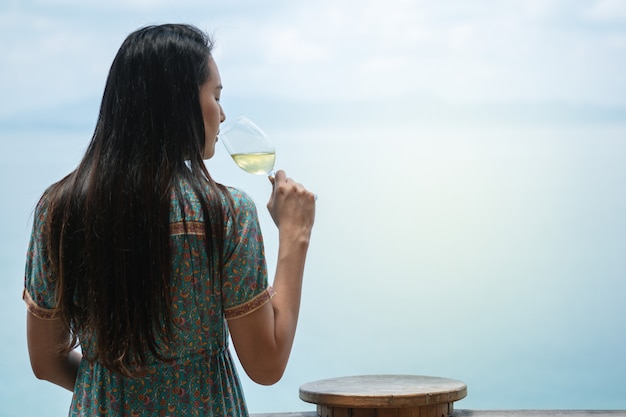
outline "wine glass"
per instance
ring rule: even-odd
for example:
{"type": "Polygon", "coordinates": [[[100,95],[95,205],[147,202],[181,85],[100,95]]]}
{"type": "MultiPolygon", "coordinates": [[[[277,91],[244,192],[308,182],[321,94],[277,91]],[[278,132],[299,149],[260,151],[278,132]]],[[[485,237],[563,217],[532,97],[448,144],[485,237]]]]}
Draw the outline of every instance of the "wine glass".
{"type": "Polygon", "coordinates": [[[268,138],[266,134],[253,122],[245,116],[237,116],[230,122],[226,122],[225,126],[221,128],[218,137],[236,164],[245,171],[252,174],[274,176],[275,148],[273,144],[268,138]]]}

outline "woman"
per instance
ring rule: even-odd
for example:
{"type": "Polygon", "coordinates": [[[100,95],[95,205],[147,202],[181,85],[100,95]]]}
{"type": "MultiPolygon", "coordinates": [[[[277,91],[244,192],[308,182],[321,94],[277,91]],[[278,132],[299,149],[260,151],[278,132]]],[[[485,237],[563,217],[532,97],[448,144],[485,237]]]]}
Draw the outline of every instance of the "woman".
{"type": "Polygon", "coordinates": [[[315,196],[278,170],[268,208],[279,231],[279,249],[273,288],[268,285],[262,237],[254,204],[245,193],[213,182],[202,160],[213,156],[220,123],[226,119],[219,102],[222,88],[218,69],[211,55],[212,45],[207,37],[193,26],[165,25],[142,28],[128,36],[117,53],[109,73],[93,138],[77,169],[45,191],[36,209],[33,230],[27,258],[24,297],[28,307],[27,331],[30,359],[35,375],[74,392],[70,416],[114,415],[233,416],[248,415],[243,395],[228,347],[229,331],[240,362],[251,379],[260,384],[273,384],[281,378],[289,357],[298,318],[303,271],[315,212],[315,196]]]}

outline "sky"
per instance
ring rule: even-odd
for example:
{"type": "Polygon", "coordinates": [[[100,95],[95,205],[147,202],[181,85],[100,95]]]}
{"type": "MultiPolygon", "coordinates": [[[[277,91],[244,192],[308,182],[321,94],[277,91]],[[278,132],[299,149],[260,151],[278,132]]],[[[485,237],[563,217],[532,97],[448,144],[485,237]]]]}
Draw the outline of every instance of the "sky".
{"type": "MultiPolygon", "coordinates": [[[[109,0],[105,1],[5,0],[0,6],[0,186],[5,196],[0,211],[0,276],[7,289],[0,296],[5,321],[0,354],[10,360],[1,365],[0,405],[17,398],[39,416],[37,393],[65,411],[69,398],[31,376],[25,349],[21,295],[23,265],[33,206],[44,188],[74,168],[91,135],[109,66],[121,42],[131,31],[149,24],[186,21],[212,33],[217,45],[214,54],[225,87],[221,98],[227,117],[245,113],[263,127],[277,145],[277,165],[318,194],[316,225],[308,259],[299,329],[289,367],[281,383],[269,388],[258,387],[242,376],[252,412],[308,410],[297,397],[297,386],[312,380],[365,373],[408,373],[456,378],[468,383],[468,396],[456,408],[615,408],[626,409],[625,361],[626,341],[626,258],[626,76],[626,2],[615,0],[424,1],[414,0],[222,1],[109,0]]],[[[245,189],[257,201],[271,272],[276,251],[276,233],[264,206],[271,186],[265,179],[240,172],[219,145],[215,157],[207,163],[215,179],[245,189]]]]}
{"type": "Polygon", "coordinates": [[[211,1],[100,1],[90,2],[59,0],[4,1],[0,7],[0,45],[4,54],[0,71],[1,119],[34,111],[44,112],[84,100],[98,100],[111,60],[126,34],[142,25],[172,21],[191,22],[214,35],[218,45],[216,58],[223,74],[227,94],[236,97],[313,102],[366,102],[379,106],[382,113],[407,101],[438,102],[447,105],[565,105],[623,109],[626,105],[626,81],[622,71],[626,64],[626,5],[618,0],[575,0],[447,1],[363,0],[356,7],[353,1],[342,0],[300,1],[211,1]]]}

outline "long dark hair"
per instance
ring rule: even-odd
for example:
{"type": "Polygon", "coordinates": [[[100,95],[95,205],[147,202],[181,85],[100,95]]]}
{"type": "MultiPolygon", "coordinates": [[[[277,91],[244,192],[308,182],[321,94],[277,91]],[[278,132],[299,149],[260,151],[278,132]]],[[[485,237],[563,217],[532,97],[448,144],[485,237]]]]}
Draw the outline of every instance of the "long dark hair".
{"type": "Polygon", "coordinates": [[[79,345],[78,336],[95,338],[95,353],[89,360],[97,360],[110,369],[128,376],[142,375],[149,352],[161,360],[168,360],[166,351],[173,338],[170,285],[172,271],[169,220],[172,192],[179,193],[178,183],[181,178],[191,185],[202,203],[206,227],[206,239],[211,271],[219,275],[224,228],[223,199],[230,194],[212,180],[202,160],[205,143],[205,133],[199,98],[199,87],[210,78],[208,64],[213,44],[203,32],[190,25],[161,25],[142,28],[129,35],[120,48],[110,69],[94,134],[83,158],[76,170],[48,189],[44,197],[49,212],[46,239],[53,275],[57,278],[57,303],[60,315],[73,336],[68,351],[79,345]]]}

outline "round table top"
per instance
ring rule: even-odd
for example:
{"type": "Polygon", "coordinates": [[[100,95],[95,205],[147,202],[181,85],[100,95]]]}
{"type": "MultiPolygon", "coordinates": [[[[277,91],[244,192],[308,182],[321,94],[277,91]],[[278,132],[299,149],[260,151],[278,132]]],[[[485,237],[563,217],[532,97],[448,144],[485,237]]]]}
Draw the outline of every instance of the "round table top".
{"type": "Polygon", "coordinates": [[[467,387],[465,383],[451,379],[427,376],[401,375],[365,375],[334,378],[307,383],[302,385],[299,391],[300,399],[307,402],[325,406],[354,408],[359,407],[386,408],[393,408],[448,403],[459,400],[465,397],[467,393],[467,387]]]}

